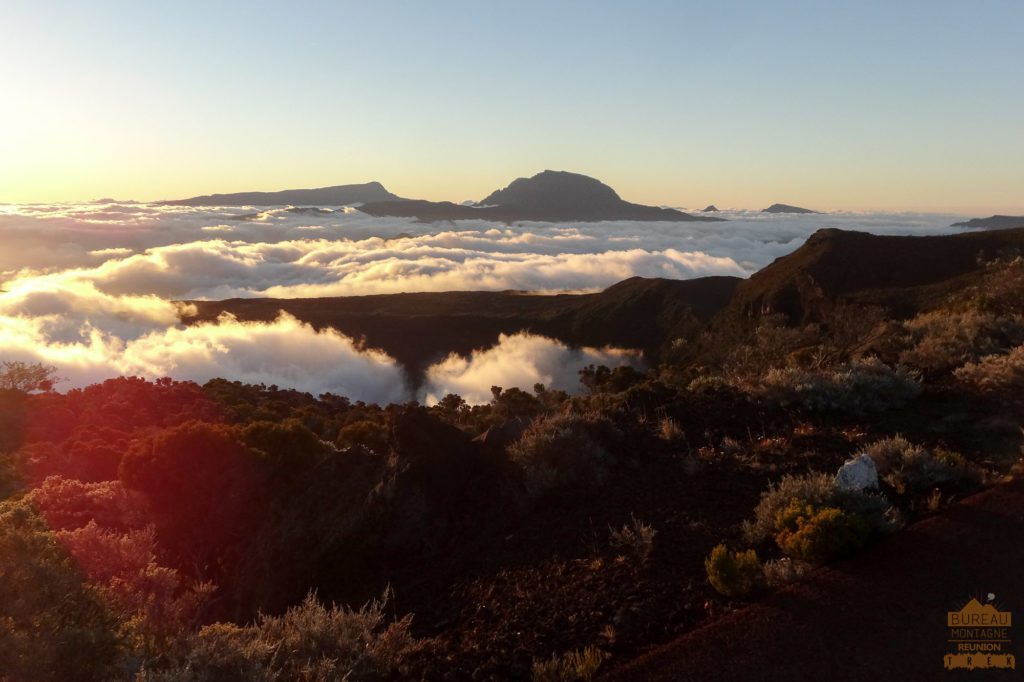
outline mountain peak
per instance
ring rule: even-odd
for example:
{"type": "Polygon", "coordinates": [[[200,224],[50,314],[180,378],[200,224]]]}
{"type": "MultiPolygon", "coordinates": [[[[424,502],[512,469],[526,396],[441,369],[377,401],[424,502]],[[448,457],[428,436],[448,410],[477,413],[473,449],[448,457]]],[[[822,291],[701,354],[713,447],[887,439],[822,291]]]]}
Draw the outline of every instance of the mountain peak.
{"type": "Polygon", "coordinates": [[[769,213],[784,213],[807,214],[816,214],[820,212],[813,210],[786,204],[776,203],[762,210],[762,212],[769,213]]]}
{"type": "Polygon", "coordinates": [[[596,179],[585,175],[564,171],[545,170],[529,178],[518,178],[506,187],[491,193],[479,205],[513,207],[523,206],[566,207],[584,205],[592,207],[614,205],[623,201],[612,188],[596,179]]]}

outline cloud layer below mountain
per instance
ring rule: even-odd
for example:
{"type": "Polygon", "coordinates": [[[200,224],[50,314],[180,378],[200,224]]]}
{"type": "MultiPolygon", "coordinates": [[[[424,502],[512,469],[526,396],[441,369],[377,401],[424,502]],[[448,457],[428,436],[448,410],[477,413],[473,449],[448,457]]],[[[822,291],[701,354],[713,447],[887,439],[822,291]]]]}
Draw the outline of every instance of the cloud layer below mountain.
{"type": "MultiPolygon", "coordinates": [[[[350,208],[190,208],[114,202],[73,205],[0,206],[0,287],[0,359],[38,360],[57,365],[72,387],[119,374],[204,380],[216,376],[348,395],[356,399],[385,401],[409,399],[402,370],[392,359],[331,331],[318,332],[287,315],[267,324],[242,323],[226,317],[213,324],[184,328],[177,323],[183,300],[257,296],[276,297],[340,296],[411,291],[481,290],[594,291],[633,275],[682,279],[717,274],[746,276],[797,247],[818,227],[839,227],[888,234],[948,234],[956,216],[856,214],[796,216],[724,211],[725,223],[683,223],[499,224],[471,221],[431,224],[392,218],[373,218],[350,208]]],[[[578,369],[587,364],[617,364],[636,361],[632,354],[606,349],[571,349],[548,339],[516,335],[468,358],[452,357],[429,369],[425,397],[455,391],[472,400],[488,400],[491,385],[531,387],[535,382],[572,390],[578,369]]]]}

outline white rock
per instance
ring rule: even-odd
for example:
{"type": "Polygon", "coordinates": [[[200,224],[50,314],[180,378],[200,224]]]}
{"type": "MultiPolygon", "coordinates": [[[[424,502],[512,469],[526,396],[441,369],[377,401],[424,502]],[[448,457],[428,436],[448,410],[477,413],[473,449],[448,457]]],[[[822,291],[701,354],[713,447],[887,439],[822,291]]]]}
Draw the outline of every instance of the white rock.
{"type": "Polygon", "coordinates": [[[862,453],[859,457],[848,461],[840,468],[835,478],[835,485],[841,489],[854,490],[862,490],[872,488],[878,488],[878,475],[876,467],[870,456],[862,453]]]}

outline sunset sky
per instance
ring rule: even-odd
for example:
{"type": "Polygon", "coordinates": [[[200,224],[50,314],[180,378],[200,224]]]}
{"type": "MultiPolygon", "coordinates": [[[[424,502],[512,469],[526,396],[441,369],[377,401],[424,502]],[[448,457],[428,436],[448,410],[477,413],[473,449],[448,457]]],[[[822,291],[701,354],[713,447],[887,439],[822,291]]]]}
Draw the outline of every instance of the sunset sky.
{"type": "Polygon", "coordinates": [[[0,203],[86,200],[108,196],[146,200],[216,192],[283,189],[379,180],[399,195],[432,199],[478,199],[515,178],[547,168],[572,170],[601,178],[631,201],[699,208],[707,204],[758,208],[777,201],[820,208],[947,211],[981,215],[1024,212],[1024,6],[1019,0],[966,2],[751,3],[697,2],[153,2],[2,0],[0,15],[0,203]]]}

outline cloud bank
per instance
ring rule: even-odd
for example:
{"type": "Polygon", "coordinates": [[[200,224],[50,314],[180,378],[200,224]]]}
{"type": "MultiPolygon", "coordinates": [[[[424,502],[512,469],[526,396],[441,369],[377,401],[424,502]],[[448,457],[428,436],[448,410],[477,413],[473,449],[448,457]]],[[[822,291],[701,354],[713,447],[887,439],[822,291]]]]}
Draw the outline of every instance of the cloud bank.
{"type": "Polygon", "coordinates": [[[487,403],[492,397],[490,386],[517,387],[529,391],[539,383],[550,389],[557,389],[575,393],[579,387],[579,370],[589,365],[605,365],[612,367],[623,365],[640,366],[640,353],[631,350],[608,348],[603,349],[585,348],[572,349],[561,343],[544,337],[522,333],[513,335],[500,335],[498,344],[490,349],[474,351],[469,358],[454,354],[427,369],[425,402],[433,405],[448,392],[458,394],[471,404],[487,403]]]}
{"type": "MultiPolygon", "coordinates": [[[[947,226],[960,217],[919,214],[835,214],[804,216],[725,211],[725,223],[642,223],[623,221],[578,224],[526,223],[511,225],[474,221],[421,223],[406,219],[370,217],[353,208],[200,208],[107,202],[71,205],[0,206],[0,360],[36,360],[56,365],[72,387],[121,374],[203,380],[216,377],[289,386],[316,393],[329,391],[368,401],[409,400],[401,368],[390,358],[329,330],[319,332],[285,315],[268,324],[244,323],[225,317],[212,324],[185,328],[178,324],[183,300],[240,297],[344,296],[411,291],[482,290],[595,291],[632,276],[686,278],[713,275],[745,276],[795,249],[818,227],[860,229],[882,234],[938,234],[958,231],[947,226]]],[[[491,385],[529,389],[536,383],[573,390],[581,366],[636,361],[625,351],[569,348],[548,339],[520,335],[503,337],[497,346],[466,358],[450,357],[429,370],[425,398],[454,390],[472,401],[489,399],[491,385]]]]}

